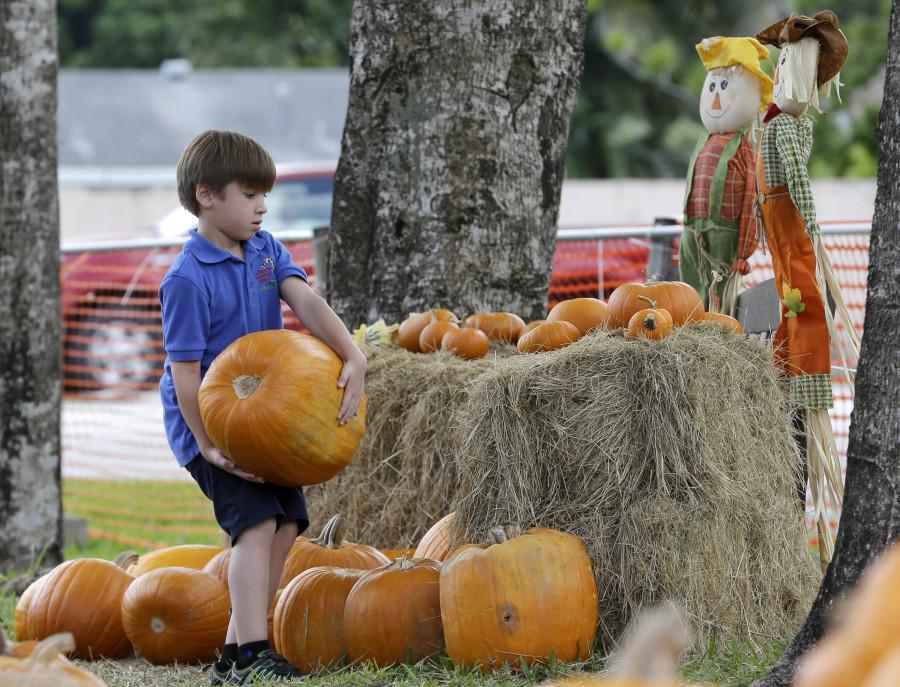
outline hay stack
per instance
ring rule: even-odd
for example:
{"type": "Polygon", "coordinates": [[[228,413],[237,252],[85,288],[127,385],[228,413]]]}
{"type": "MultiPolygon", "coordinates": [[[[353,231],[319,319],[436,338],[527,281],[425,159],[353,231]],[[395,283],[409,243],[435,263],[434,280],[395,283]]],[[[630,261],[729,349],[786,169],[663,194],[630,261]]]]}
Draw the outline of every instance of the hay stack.
{"type": "Polygon", "coordinates": [[[468,385],[499,358],[515,353],[513,346],[493,345],[484,360],[465,361],[449,353],[415,354],[397,348],[376,348],[370,353],[366,385],[368,401],[365,436],[353,461],[339,476],[324,484],[305,489],[311,518],[310,532],[317,534],[326,521],[337,512],[343,514],[349,522],[348,538],[381,548],[414,547],[432,524],[448,513],[459,489],[459,476],[451,427],[455,424],[468,396],[468,385]]]}
{"type": "Polygon", "coordinates": [[[807,550],[801,510],[794,488],[794,473],[800,460],[788,417],[786,397],[766,344],[705,325],[681,329],[662,341],[635,341],[604,333],[596,333],[558,352],[501,359],[472,382],[466,408],[455,415],[459,429],[455,476],[461,475],[455,504],[470,540],[481,540],[494,524],[542,525],[573,532],[584,538],[594,565],[600,596],[600,635],[606,640],[613,640],[641,607],[667,599],[683,606],[705,640],[714,632],[722,637],[789,636],[805,615],[818,578],[807,550]]]}

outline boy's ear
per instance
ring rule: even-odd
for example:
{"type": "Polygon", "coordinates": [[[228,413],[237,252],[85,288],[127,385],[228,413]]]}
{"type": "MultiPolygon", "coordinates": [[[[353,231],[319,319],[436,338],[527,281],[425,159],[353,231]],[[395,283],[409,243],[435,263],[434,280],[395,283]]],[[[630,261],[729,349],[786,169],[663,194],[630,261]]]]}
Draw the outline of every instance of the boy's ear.
{"type": "Polygon", "coordinates": [[[213,205],[216,194],[211,187],[205,184],[198,184],[195,191],[195,197],[200,207],[204,209],[210,209],[213,205]]]}

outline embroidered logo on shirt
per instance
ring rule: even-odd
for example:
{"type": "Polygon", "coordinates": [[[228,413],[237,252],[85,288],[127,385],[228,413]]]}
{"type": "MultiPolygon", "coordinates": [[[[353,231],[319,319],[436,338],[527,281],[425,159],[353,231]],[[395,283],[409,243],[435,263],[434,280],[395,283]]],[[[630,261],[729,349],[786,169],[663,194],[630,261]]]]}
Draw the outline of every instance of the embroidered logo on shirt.
{"type": "Polygon", "coordinates": [[[275,269],[274,260],[270,257],[264,257],[262,263],[255,273],[255,278],[258,284],[258,291],[263,292],[273,288],[277,287],[277,281],[275,277],[275,269]]]}

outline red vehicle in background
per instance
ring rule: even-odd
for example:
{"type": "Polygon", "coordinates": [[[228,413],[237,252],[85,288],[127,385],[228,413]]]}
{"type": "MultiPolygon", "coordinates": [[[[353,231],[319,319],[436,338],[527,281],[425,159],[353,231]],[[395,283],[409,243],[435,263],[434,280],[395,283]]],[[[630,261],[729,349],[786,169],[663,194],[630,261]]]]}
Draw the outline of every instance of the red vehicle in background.
{"type": "MultiPolygon", "coordinates": [[[[165,357],[158,294],[159,284],[180,250],[190,228],[196,226],[196,218],[178,207],[156,224],[157,237],[129,242],[124,249],[109,243],[63,247],[61,270],[63,321],[64,390],[71,392],[156,389],[165,357]]],[[[306,269],[314,286],[313,230],[330,222],[335,163],[305,163],[279,167],[276,185],[269,195],[264,228],[279,238],[289,249],[296,263],[306,269]]],[[[574,236],[558,239],[549,293],[550,307],[560,300],[584,296],[608,295],[618,284],[642,279],[647,265],[648,241],[625,238],[602,240],[577,238],[577,232],[568,232],[574,236]]],[[[285,326],[297,329],[299,322],[285,306],[285,326]]]]}

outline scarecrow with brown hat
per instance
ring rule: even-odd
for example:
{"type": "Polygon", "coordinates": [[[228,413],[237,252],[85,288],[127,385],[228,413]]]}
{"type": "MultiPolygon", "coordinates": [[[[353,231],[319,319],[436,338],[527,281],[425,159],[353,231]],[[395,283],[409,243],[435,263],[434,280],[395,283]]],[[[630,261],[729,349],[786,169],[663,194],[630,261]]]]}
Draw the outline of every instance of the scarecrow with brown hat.
{"type": "Polygon", "coordinates": [[[747,37],[715,37],[705,39],[695,47],[708,72],[700,97],[700,117],[707,131],[698,141],[689,164],[684,204],[684,227],[681,239],[679,259],[681,280],[690,284],[700,293],[708,309],[731,314],[741,276],[749,271],[747,260],[758,244],[757,224],[753,206],[755,198],[755,149],[751,129],[771,100],[772,80],[760,67],[760,59],[768,56],[767,50],[756,39],[747,37]]]}
{"type": "Polygon", "coordinates": [[[774,336],[775,356],[790,376],[791,401],[800,424],[806,428],[806,464],[819,527],[820,553],[825,564],[829,561],[833,543],[826,519],[824,497],[827,490],[836,506],[843,499],[840,466],[827,410],[832,406],[832,371],[830,341],[838,342],[846,371],[846,357],[838,339],[831,311],[825,304],[825,291],[830,292],[858,354],[858,343],[826,252],[817,221],[807,168],[813,141],[812,120],[806,113],[809,105],[821,112],[819,98],[839,86],[839,72],[848,54],[848,44],[834,12],[825,10],[812,17],[791,15],[756,35],[762,43],[780,47],[774,76],[773,101],[766,115],[756,170],[759,208],[772,261],[776,287],[782,300],[782,321],[774,336]]]}

